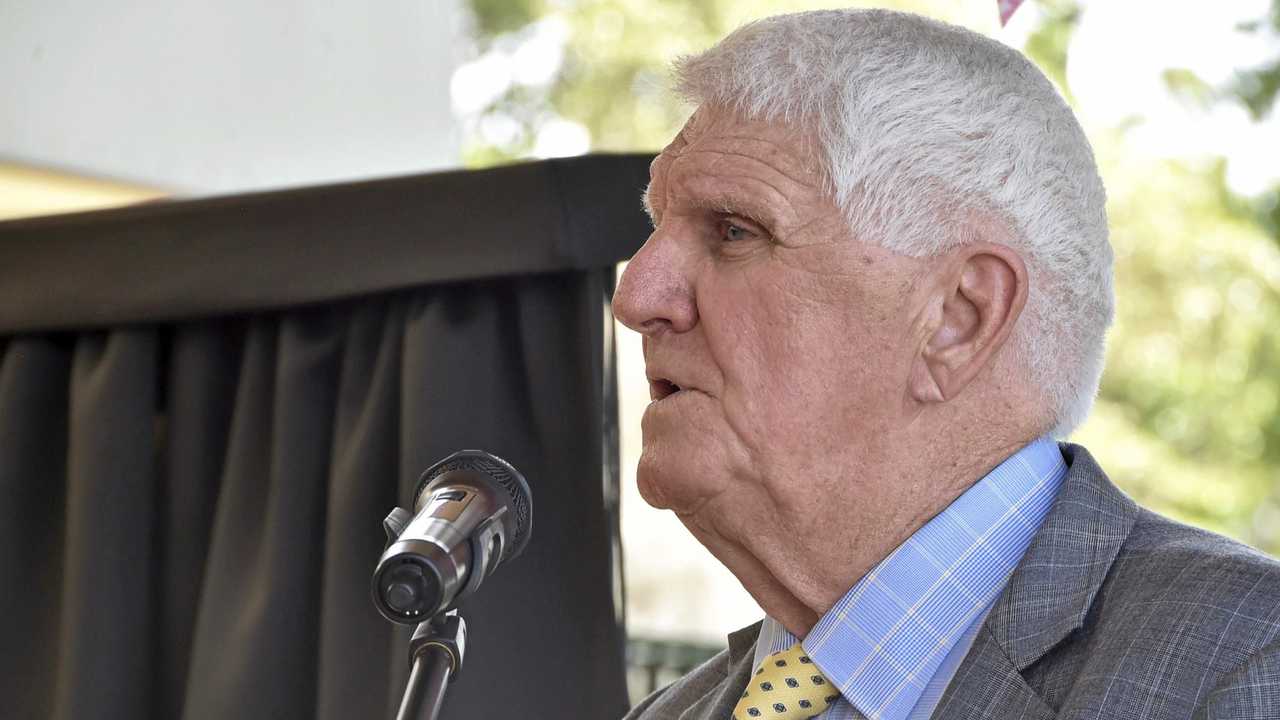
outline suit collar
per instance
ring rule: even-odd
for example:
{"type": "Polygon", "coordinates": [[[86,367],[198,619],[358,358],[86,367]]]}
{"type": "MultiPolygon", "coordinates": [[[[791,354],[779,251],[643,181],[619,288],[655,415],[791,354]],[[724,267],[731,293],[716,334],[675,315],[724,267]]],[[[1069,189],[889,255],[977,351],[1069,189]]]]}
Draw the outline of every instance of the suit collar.
{"type": "Polygon", "coordinates": [[[1111,483],[1089,452],[1080,446],[1066,443],[1059,445],[1070,468],[1059,493],[1044,522],[989,615],[986,627],[1020,673],[1082,625],[1095,597],[1137,517],[1138,506],[1111,483]]]}
{"type": "Polygon", "coordinates": [[[680,720],[691,720],[709,718],[727,718],[732,712],[746,685],[752,669],[753,651],[762,623],[758,622],[734,632],[728,636],[728,654],[725,680],[713,686],[695,702],[686,708],[679,716],[680,720]]]}
{"type": "Polygon", "coordinates": [[[1063,444],[1059,446],[1070,469],[1048,515],[995,605],[932,716],[939,720],[967,720],[991,717],[1016,717],[1025,720],[1051,720],[1057,714],[1027,682],[1022,673],[1083,624],[1086,616],[1139,512],[1135,503],[1113,486],[1087,450],[1077,445],[1063,444]]]}
{"type": "Polygon", "coordinates": [[[729,666],[735,667],[746,658],[753,659],[755,646],[764,621],[759,621],[753,624],[735,631],[728,636],[729,666]]]}

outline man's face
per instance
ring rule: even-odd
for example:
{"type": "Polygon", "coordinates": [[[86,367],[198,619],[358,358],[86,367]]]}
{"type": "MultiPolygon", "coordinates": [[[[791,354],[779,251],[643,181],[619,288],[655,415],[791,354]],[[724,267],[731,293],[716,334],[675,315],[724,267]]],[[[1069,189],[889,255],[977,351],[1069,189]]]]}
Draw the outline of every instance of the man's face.
{"type": "Polygon", "coordinates": [[[717,532],[742,535],[766,513],[784,525],[817,520],[843,506],[844,496],[874,504],[877,483],[892,483],[893,477],[861,477],[885,462],[890,439],[903,422],[909,361],[923,339],[911,336],[913,283],[921,262],[893,254],[852,236],[839,209],[823,190],[824,176],[815,150],[798,130],[777,124],[744,121],[727,112],[703,106],[653,164],[647,198],[656,229],[629,264],[614,295],[614,312],[620,321],[642,334],[652,399],[642,421],[644,447],[637,474],[640,491],[650,504],[675,510],[688,522],[712,522],[717,532]]]}

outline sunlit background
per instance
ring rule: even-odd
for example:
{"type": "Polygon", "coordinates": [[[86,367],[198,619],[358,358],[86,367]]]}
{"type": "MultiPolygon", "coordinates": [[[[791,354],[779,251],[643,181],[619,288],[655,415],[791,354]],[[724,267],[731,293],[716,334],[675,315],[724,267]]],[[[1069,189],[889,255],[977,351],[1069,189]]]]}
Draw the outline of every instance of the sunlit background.
{"type": "MultiPolygon", "coordinates": [[[[0,217],[14,217],[182,195],[229,192],[603,151],[657,151],[689,113],[665,91],[665,64],[675,56],[705,48],[744,21],[779,12],[841,4],[750,0],[666,0],[477,0],[312,4],[225,3],[215,24],[202,3],[173,2],[158,19],[135,0],[110,5],[111,11],[0,9],[0,217]],[[107,23],[114,32],[83,45],[88,29],[107,23]]],[[[1271,109],[1280,80],[1280,2],[1026,1],[1007,27],[1000,27],[994,0],[876,2],[957,23],[1025,51],[1060,86],[1092,139],[1108,191],[1120,307],[1094,417],[1072,438],[1089,446],[1116,482],[1144,503],[1177,518],[1225,533],[1275,553],[1280,550],[1280,123],[1271,109]]],[[[648,508],[633,490],[640,413],[647,402],[637,336],[618,328],[624,481],[623,524],[629,630],[633,635],[719,644],[726,632],[758,619],[760,611],[733,578],[698,547],[674,518],[648,508]]]]}

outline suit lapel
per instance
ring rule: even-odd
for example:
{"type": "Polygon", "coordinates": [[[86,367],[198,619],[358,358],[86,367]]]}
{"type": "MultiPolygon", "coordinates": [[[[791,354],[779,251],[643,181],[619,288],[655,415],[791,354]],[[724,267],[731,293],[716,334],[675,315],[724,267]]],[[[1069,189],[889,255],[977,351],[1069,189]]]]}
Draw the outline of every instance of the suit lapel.
{"type": "Polygon", "coordinates": [[[1041,719],[1056,715],[1026,682],[1021,673],[1082,625],[1090,607],[1137,516],[1138,506],[1114,486],[1084,447],[1063,443],[1060,447],[1070,468],[1051,510],[987,618],[972,647],[943,696],[933,717],[940,720],[956,720],[985,717],[1041,719]]]}
{"type": "Polygon", "coordinates": [[[683,711],[679,716],[680,720],[728,720],[748,681],[751,672],[755,646],[761,627],[759,622],[734,632],[728,636],[729,652],[728,667],[725,679],[714,686],[699,699],[683,711]]]}
{"type": "Polygon", "coordinates": [[[988,626],[984,625],[964,661],[958,669],[933,715],[933,720],[974,720],[999,717],[1003,720],[1052,720],[1057,715],[1028,684],[1003,650],[988,626]]]}

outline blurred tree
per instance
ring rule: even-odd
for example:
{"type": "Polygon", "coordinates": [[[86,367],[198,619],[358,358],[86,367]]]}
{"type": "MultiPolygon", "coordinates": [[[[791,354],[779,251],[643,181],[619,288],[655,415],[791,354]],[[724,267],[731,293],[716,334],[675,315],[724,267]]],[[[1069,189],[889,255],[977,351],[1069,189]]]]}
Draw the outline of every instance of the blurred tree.
{"type": "MultiPolygon", "coordinates": [[[[1236,80],[1228,89],[1250,110],[1255,119],[1263,119],[1273,110],[1280,87],[1280,53],[1277,56],[1259,66],[1241,71],[1236,80]]],[[[1275,35],[1280,35],[1280,0],[1272,0],[1270,11],[1267,17],[1246,24],[1240,29],[1252,33],[1269,32],[1275,35]]]]}
{"type": "Polygon", "coordinates": [[[1274,551],[1280,550],[1277,462],[1280,452],[1280,253],[1256,222],[1241,217],[1226,197],[1223,162],[1205,170],[1172,161],[1153,161],[1125,157],[1121,132],[1094,139],[1109,192],[1109,214],[1116,253],[1117,321],[1109,342],[1107,363],[1097,409],[1076,437],[1097,453],[1115,480],[1145,503],[1178,518],[1233,535],[1274,551]]]}
{"type": "MultiPolygon", "coordinates": [[[[1250,112],[1256,121],[1265,118],[1272,113],[1280,90],[1280,51],[1275,57],[1259,66],[1244,70],[1229,90],[1250,112]]],[[[1280,187],[1275,187],[1256,201],[1251,208],[1272,237],[1280,241],[1280,187]]],[[[1247,24],[1242,30],[1253,33],[1269,33],[1273,38],[1280,37],[1280,0],[1272,0],[1268,17],[1247,24]]]]}
{"type": "MultiPolygon", "coordinates": [[[[1277,553],[1280,547],[1280,404],[1280,255],[1275,190],[1253,199],[1233,195],[1226,182],[1225,159],[1206,166],[1144,157],[1125,145],[1126,126],[1091,135],[1109,194],[1108,211],[1116,257],[1118,309],[1098,404],[1091,418],[1075,437],[1095,450],[1118,483],[1145,503],[1177,518],[1226,533],[1277,553]]],[[[1202,109],[1225,100],[1242,102],[1259,121],[1271,110],[1280,73],[1280,58],[1259,68],[1240,70],[1237,82],[1223,88],[1211,87],[1190,68],[1170,68],[1163,75],[1171,93],[1202,109]]],[[[1045,26],[1032,35],[1067,36],[1079,16],[1066,1],[1045,15],[1045,26]]],[[[1050,55],[1029,41],[1026,50],[1044,68],[1066,59],[1066,55],[1050,55]]],[[[1280,34],[1280,0],[1272,0],[1269,26],[1280,34]]],[[[1262,33],[1268,24],[1260,21],[1247,30],[1262,33]]]]}
{"type": "MultiPolygon", "coordinates": [[[[567,120],[589,131],[592,150],[602,151],[659,150],[675,134],[688,113],[666,90],[667,66],[677,56],[705,49],[742,23],[779,11],[776,0],[559,0],[471,0],[474,13],[472,65],[492,65],[496,76],[520,67],[522,50],[553,26],[564,30],[563,58],[552,83],[534,86],[500,77],[501,91],[481,107],[460,108],[468,137],[463,150],[464,163],[476,167],[538,155],[538,138],[558,128],[557,121],[567,120]]],[[[992,23],[995,17],[994,3],[938,3],[927,0],[899,0],[871,3],[865,1],[853,4],[884,6],[923,13],[959,24],[992,23]]],[[[787,4],[788,11],[834,6],[830,0],[799,0],[787,4]]]]}
{"type": "MultiPolygon", "coordinates": [[[[1274,241],[1280,217],[1275,194],[1258,201],[1234,197],[1225,184],[1224,162],[1205,166],[1147,157],[1131,148],[1123,128],[1089,128],[1108,191],[1119,300],[1117,321],[1108,346],[1108,363],[1095,413],[1075,437],[1089,446],[1120,485],[1143,502],[1175,517],[1236,536],[1275,552],[1280,550],[1280,431],[1280,250],[1274,241]]],[[[761,0],[522,0],[472,0],[476,16],[476,64],[504,58],[509,65],[554,22],[564,47],[552,80],[542,84],[503,80],[488,102],[467,111],[471,137],[465,151],[468,164],[480,165],[528,157],[546,128],[568,121],[584,129],[594,150],[658,150],[674,135],[688,111],[665,92],[666,66],[673,57],[705,48],[744,21],[778,11],[778,3],[761,0]]],[[[1280,59],[1263,67],[1243,69],[1232,87],[1215,89],[1200,81],[1192,68],[1171,68],[1164,76],[1170,91],[1203,105],[1230,99],[1244,103],[1257,118],[1271,111],[1280,85],[1280,59]]],[[[1066,71],[1073,32],[1083,11],[1074,0],[1038,0],[1039,22],[1023,48],[1072,101],[1066,71]]],[[[995,3],[902,0],[886,4],[970,27],[992,27],[995,3]]],[[[1273,0],[1271,15],[1252,31],[1280,30],[1280,0],[1273,0]]],[[[791,11],[831,4],[805,1],[787,4],[791,11]]]]}
{"type": "MultiPolygon", "coordinates": [[[[1256,122],[1265,120],[1272,114],[1280,89],[1280,43],[1273,57],[1255,66],[1238,69],[1231,81],[1217,87],[1206,82],[1190,68],[1172,68],[1166,71],[1164,81],[1171,92],[1193,106],[1206,109],[1216,103],[1233,102],[1243,106],[1256,122]]],[[[1280,241],[1280,186],[1276,186],[1254,198],[1234,198],[1233,203],[1239,213],[1253,216],[1273,239],[1280,241]]],[[[1280,40],[1280,0],[1272,0],[1266,17],[1243,23],[1236,28],[1242,32],[1280,40]]]]}
{"type": "Polygon", "coordinates": [[[1074,104],[1066,77],[1068,50],[1075,29],[1081,15],[1081,9],[1074,0],[1040,0],[1038,6],[1044,16],[1038,27],[1028,37],[1023,50],[1058,87],[1068,101],[1074,104]]]}
{"type": "MultiPolygon", "coordinates": [[[[1279,356],[1280,256],[1248,200],[1233,196],[1226,184],[1224,160],[1206,167],[1144,157],[1126,146],[1128,126],[1090,133],[1109,197],[1108,211],[1116,257],[1117,319],[1109,340],[1106,370],[1094,412],[1074,438],[1090,447],[1116,482],[1147,505],[1175,517],[1280,552],[1280,478],[1270,469],[1280,454],[1279,356]]],[[[1040,26],[1029,35],[1024,50],[1071,99],[1067,76],[1068,49],[1082,10],[1074,0],[1042,0],[1040,26]]],[[[1224,98],[1225,92],[1211,87],[1188,68],[1173,68],[1163,73],[1168,90],[1202,108],[1224,98]]]]}

